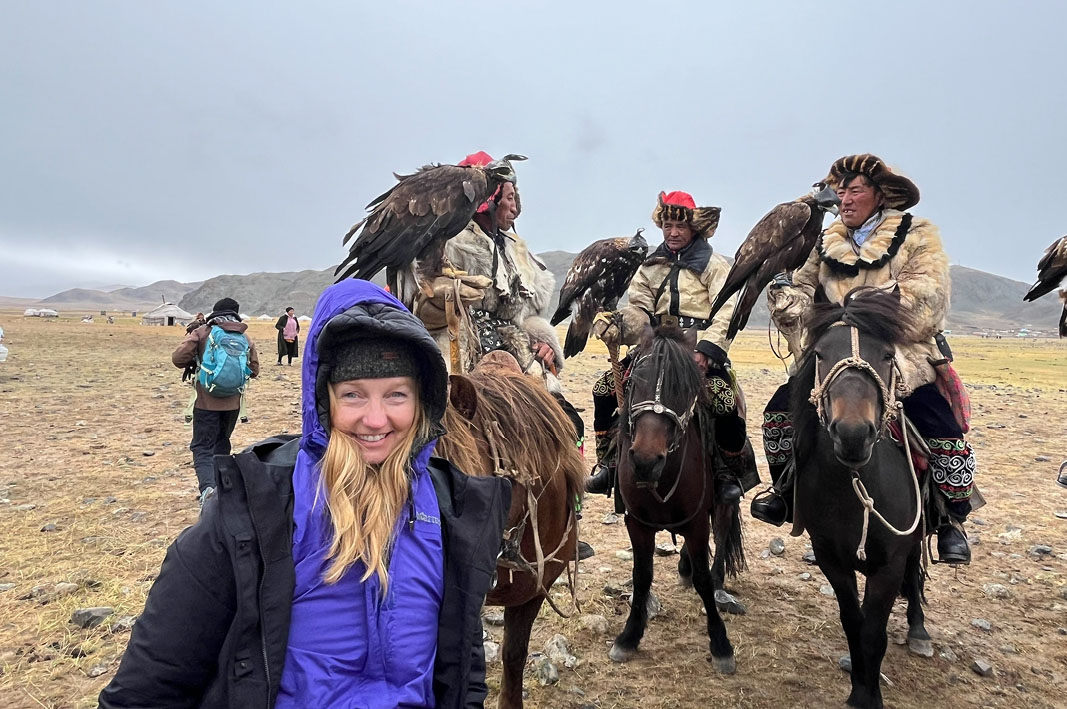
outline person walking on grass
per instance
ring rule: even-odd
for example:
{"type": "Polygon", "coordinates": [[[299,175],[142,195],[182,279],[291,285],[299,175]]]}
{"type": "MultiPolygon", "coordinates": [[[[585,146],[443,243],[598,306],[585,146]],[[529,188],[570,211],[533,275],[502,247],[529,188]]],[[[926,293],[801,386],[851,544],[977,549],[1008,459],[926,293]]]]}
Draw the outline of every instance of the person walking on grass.
{"type": "Polygon", "coordinates": [[[216,484],[213,459],[215,455],[227,455],[232,451],[230,438],[239,416],[243,391],[248,378],[259,376],[258,352],[245,335],[247,325],[240,320],[238,303],[231,298],[224,298],[216,302],[204,325],[188,333],[172,354],[172,362],[177,368],[199,367],[195,382],[196,394],[192,417],[192,437],[189,445],[197,478],[201,504],[213,494],[216,484]]]}
{"type": "Polygon", "coordinates": [[[281,367],[283,357],[288,356],[288,365],[291,366],[293,359],[298,357],[299,344],[298,337],[300,326],[293,307],[287,307],[284,314],[278,320],[275,326],[278,331],[277,342],[278,359],[276,365],[281,367]]]}

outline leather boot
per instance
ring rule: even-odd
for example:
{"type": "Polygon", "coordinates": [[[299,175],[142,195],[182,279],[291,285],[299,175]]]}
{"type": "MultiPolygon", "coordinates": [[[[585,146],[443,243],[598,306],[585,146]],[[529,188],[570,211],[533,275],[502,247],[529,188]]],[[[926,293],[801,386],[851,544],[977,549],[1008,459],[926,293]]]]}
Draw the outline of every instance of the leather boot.
{"type": "Polygon", "coordinates": [[[585,491],[592,494],[603,494],[610,497],[614,488],[615,478],[615,468],[600,462],[594,469],[594,473],[585,482],[585,491]]]}
{"type": "Polygon", "coordinates": [[[971,553],[968,541],[963,531],[957,525],[949,523],[942,526],[937,530],[938,541],[937,546],[940,563],[957,564],[969,564],[971,559],[971,553]]]}
{"type": "Polygon", "coordinates": [[[728,505],[737,504],[742,496],[743,491],[735,476],[728,474],[719,473],[716,477],[715,483],[716,487],[716,496],[719,504],[728,505]]]}

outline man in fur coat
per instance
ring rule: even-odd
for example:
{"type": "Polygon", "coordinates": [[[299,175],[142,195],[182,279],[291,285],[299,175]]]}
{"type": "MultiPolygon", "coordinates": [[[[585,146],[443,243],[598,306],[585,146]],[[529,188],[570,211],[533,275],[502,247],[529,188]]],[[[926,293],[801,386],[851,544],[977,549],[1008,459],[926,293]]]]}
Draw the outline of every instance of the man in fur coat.
{"type": "MultiPolygon", "coordinates": [[[[555,277],[511,228],[521,209],[515,183],[505,182],[479,210],[463,231],[448,241],[445,248],[446,258],[457,270],[463,272],[460,298],[470,314],[470,321],[458,333],[459,360],[469,370],[486,352],[501,349],[514,355],[525,372],[544,377],[551,391],[559,392],[559,385],[555,375],[563,366],[562,349],[554,327],[541,315],[548,310],[555,283],[555,277]]],[[[444,321],[443,293],[452,286],[451,280],[438,279],[433,299],[420,298],[413,309],[424,321],[451,365],[452,334],[444,321]]],[[[458,165],[485,165],[493,160],[487,153],[479,152],[469,156],[458,165]]]]}
{"type": "MultiPolygon", "coordinates": [[[[738,298],[732,297],[710,322],[707,317],[731,267],[723,255],[715,253],[709,242],[717,227],[721,210],[717,207],[697,207],[692,196],[684,192],[660,193],[652,217],[665,239],[641,265],[626,290],[630,305],[613,314],[599,315],[592,332],[610,346],[637,343],[645,326],[667,324],[699,330],[693,358],[704,374],[712,403],[706,414],[714,417],[716,442],[724,460],[716,469],[716,491],[721,502],[736,503],[744,491],[759,483],[755,462],[745,431],[743,400],[734,384],[727,355],[731,342],[725,336],[738,298]]],[[[609,370],[593,385],[594,421],[598,462],[585,490],[610,495],[615,483],[617,408],[613,375],[609,370]]]]}
{"type": "MultiPolygon", "coordinates": [[[[898,287],[904,308],[916,317],[907,343],[897,346],[897,359],[902,373],[904,411],[930,446],[932,480],[944,498],[947,516],[936,523],[940,561],[951,563],[970,563],[970,549],[960,525],[970,510],[976,457],[951,407],[937,387],[937,365],[946,361],[935,339],[941,329],[949,305],[950,265],[935,224],[905,212],[919,202],[919,189],[907,178],[894,173],[876,156],[867,154],[842,157],[833,164],[826,182],[835,187],[842,202],[839,219],[825,231],[806,262],[791,278],[778,278],[767,294],[772,318],[787,339],[790,351],[797,362],[805,349],[803,322],[819,291],[830,302],[841,304],[847,292],[859,286],[898,287]]],[[[792,456],[792,427],[788,417],[788,382],[775,393],[765,410],[764,437],[767,457],[777,488],[788,495],[771,494],[753,499],[752,514],[761,520],[780,525],[788,518],[787,499],[791,499],[791,480],[781,482],[781,476],[792,456]]]]}

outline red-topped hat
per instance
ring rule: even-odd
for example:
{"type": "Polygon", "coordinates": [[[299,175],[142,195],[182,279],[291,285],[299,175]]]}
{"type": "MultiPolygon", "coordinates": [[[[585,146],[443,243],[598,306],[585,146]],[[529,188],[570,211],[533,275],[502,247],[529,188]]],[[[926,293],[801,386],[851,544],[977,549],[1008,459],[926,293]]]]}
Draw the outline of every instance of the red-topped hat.
{"type": "Polygon", "coordinates": [[[659,192],[658,202],[652,216],[654,223],[661,228],[665,220],[673,220],[686,221],[694,231],[694,235],[710,239],[718,226],[721,207],[697,207],[694,198],[688,193],[681,191],[659,192]]]}
{"type": "Polygon", "coordinates": [[[487,152],[479,151],[466,156],[463,160],[458,163],[458,166],[467,166],[484,167],[494,160],[487,152]]]}

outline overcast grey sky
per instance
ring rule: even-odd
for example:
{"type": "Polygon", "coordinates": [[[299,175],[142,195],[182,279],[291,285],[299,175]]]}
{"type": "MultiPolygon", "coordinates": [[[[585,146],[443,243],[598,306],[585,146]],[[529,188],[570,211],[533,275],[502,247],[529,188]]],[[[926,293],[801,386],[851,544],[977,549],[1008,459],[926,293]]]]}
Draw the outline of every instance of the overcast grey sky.
{"type": "Polygon", "coordinates": [[[372,3],[170,2],[0,2],[0,295],[41,297],[72,286],[141,285],[163,278],[194,281],[222,273],[326,268],[342,259],[341,237],[373,198],[393,184],[392,171],[408,172],[427,162],[455,162],[471,151],[521,152],[531,159],[518,166],[524,211],[517,228],[537,250],[577,250],[596,239],[647,228],[658,190],[683,189],[724,211],[713,245],[730,255],[766,210],[805,191],[840,155],[872,151],[914,179],[924,196],[913,212],[938,222],[953,262],[1029,282],[1044,248],[1067,230],[1064,208],[1067,110],[1062,32],[1067,12],[1060,3],[939,2],[881,3],[376,2],[372,3]]]}

